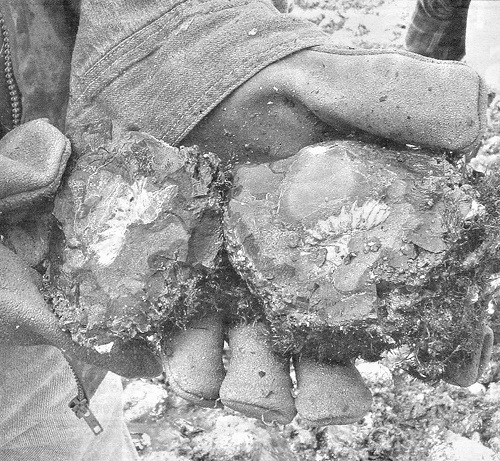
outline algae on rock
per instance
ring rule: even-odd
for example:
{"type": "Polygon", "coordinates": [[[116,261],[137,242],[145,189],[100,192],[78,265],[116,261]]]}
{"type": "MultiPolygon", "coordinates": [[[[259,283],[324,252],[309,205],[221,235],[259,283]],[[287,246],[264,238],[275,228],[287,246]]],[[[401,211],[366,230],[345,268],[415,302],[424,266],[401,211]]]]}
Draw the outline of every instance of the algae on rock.
{"type": "Polygon", "coordinates": [[[446,362],[465,359],[480,343],[486,316],[484,301],[476,294],[486,286],[474,276],[483,262],[471,263],[484,238],[484,206],[479,203],[480,194],[468,184],[461,172],[443,157],[423,150],[390,148],[349,141],[326,143],[305,148],[295,156],[269,164],[240,166],[236,170],[234,184],[225,216],[224,229],[231,261],[256,296],[262,300],[275,346],[282,354],[298,353],[333,362],[346,362],[357,356],[370,360],[377,359],[382,351],[401,345],[409,345],[414,352],[410,366],[423,378],[437,379],[443,376],[446,362]]]}
{"type": "Polygon", "coordinates": [[[54,232],[50,272],[51,278],[50,289],[54,309],[64,327],[70,330],[76,339],[83,342],[104,343],[118,337],[125,339],[154,332],[162,321],[189,317],[191,311],[215,309],[218,301],[208,295],[206,288],[217,266],[222,245],[221,196],[214,184],[221,179],[217,158],[210,154],[202,154],[193,148],[174,148],[144,133],[133,131],[118,132],[105,144],[92,148],[71,161],[62,186],[55,200],[54,214],[60,223],[60,232],[54,232]]]}
{"type": "Polygon", "coordinates": [[[199,153],[195,148],[173,148],[143,132],[115,130],[106,142],[93,146],[91,137],[85,153],[72,158],[53,209],[61,228],[53,233],[48,294],[63,326],[81,343],[101,344],[138,335],[159,340],[170,330],[208,312],[223,311],[227,322],[267,321],[276,351],[282,354],[303,354],[322,361],[343,362],[359,357],[375,361],[383,351],[401,345],[409,345],[412,352],[406,365],[424,380],[442,378],[449,362],[464,361],[480,343],[492,295],[490,280],[497,271],[497,247],[488,228],[497,224],[496,185],[473,184],[443,155],[410,148],[373,145],[354,141],[331,142],[305,148],[290,158],[267,164],[233,166],[232,172],[222,168],[216,155],[199,153]]]}

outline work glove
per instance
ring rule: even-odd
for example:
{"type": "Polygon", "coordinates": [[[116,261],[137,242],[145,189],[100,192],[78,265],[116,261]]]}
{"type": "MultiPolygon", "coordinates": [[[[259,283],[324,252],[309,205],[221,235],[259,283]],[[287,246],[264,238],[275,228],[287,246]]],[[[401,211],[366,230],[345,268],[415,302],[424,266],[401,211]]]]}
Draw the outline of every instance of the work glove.
{"type": "Polygon", "coordinates": [[[371,396],[351,361],[356,357],[374,361],[384,351],[399,345],[409,346],[414,362],[409,371],[426,379],[443,379],[455,385],[468,386],[480,377],[489,361],[494,336],[487,325],[485,300],[471,299],[480,278],[473,275],[466,261],[481,260],[466,244],[461,248],[448,237],[459,233],[477,219],[480,210],[469,185],[462,186],[463,174],[442,158],[436,158],[429,152],[346,141],[338,141],[305,148],[287,159],[259,164],[236,165],[224,221],[225,247],[234,268],[249,285],[251,293],[262,302],[264,313],[254,305],[232,308],[246,324],[226,325],[220,313],[194,321],[167,340],[166,374],[176,393],[197,404],[215,405],[219,396],[221,404],[266,421],[289,422],[298,411],[301,418],[318,425],[353,423],[370,408],[371,396]],[[226,376],[221,363],[225,329],[231,354],[226,376]],[[290,378],[290,358],[297,378],[296,390],[290,378]],[[464,274],[471,279],[463,286],[464,274]]]}
{"type": "Polygon", "coordinates": [[[44,120],[35,120],[19,127],[10,132],[0,140],[0,225],[2,240],[0,247],[0,296],[1,342],[11,345],[50,345],[60,349],[74,367],[83,370],[78,361],[87,362],[105,370],[111,370],[125,376],[155,376],[161,373],[161,367],[152,351],[139,341],[123,345],[117,343],[114,349],[102,354],[90,347],[85,347],[74,342],[68,332],[64,331],[59,321],[45,301],[42,292],[42,276],[50,245],[50,235],[54,222],[50,214],[51,203],[70,153],[69,141],[55,128],[44,120]]]}
{"type": "MultiPolygon", "coordinates": [[[[202,171],[231,170],[245,163],[270,163],[271,172],[275,161],[296,155],[301,148],[317,142],[344,137],[354,132],[361,138],[382,137],[405,143],[469,152],[478,144],[483,127],[486,97],[481,80],[470,68],[455,62],[444,63],[403,52],[338,49],[313,25],[278,13],[268,1],[228,3],[224,1],[165,3],[118,0],[105,4],[92,0],[82,1],[80,27],[74,50],[71,98],[67,118],[68,134],[75,148],[77,166],[67,193],[75,196],[80,218],[73,224],[70,217],[78,215],[71,207],[58,213],[68,238],[66,251],[75,255],[66,263],[68,280],[75,281],[79,266],[89,262],[85,251],[93,242],[82,239],[88,223],[99,223],[99,213],[113,213],[113,209],[98,206],[108,200],[96,193],[99,184],[119,184],[123,199],[117,209],[130,219],[123,221],[138,258],[126,255],[122,267],[131,269],[130,283],[113,284],[110,271],[107,294],[116,298],[122,289],[145,291],[146,306],[154,296],[153,285],[159,298],[169,292],[169,281],[178,289],[178,299],[164,299],[164,306],[176,307],[183,299],[194,311],[173,310],[172,318],[180,316],[181,329],[170,328],[164,338],[165,368],[171,386],[183,396],[203,405],[215,405],[220,400],[226,405],[269,422],[287,423],[294,417],[297,405],[303,417],[317,424],[353,422],[369,409],[370,394],[350,360],[333,363],[301,355],[296,343],[292,345],[299,384],[298,400],[293,400],[286,356],[277,348],[268,324],[273,305],[268,306],[249,275],[248,286],[239,284],[244,271],[240,266],[238,277],[226,275],[200,287],[216,286],[221,279],[238,289],[230,296],[218,287],[213,289],[214,297],[207,296],[205,309],[197,309],[198,282],[210,279],[211,271],[224,269],[226,261],[211,257],[202,262],[189,244],[190,235],[205,235],[195,232],[197,220],[186,213],[193,204],[192,183],[198,176],[187,165],[200,164],[202,171]],[[141,232],[134,236],[134,225],[148,230],[147,248],[158,230],[187,217],[186,233],[179,232],[180,251],[176,254],[166,236],[160,243],[160,258],[139,254],[141,232]],[[172,181],[175,173],[183,177],[179,194],[154,203],[148,222],[130,211],[141,191],[157,194],[172,181]],[[214,152],[222,162],[202,158],[193,151],[167,151],[162,142],[200,146],[200,152],[214,152]],[[225,377],[222,362],[222,347],[226,330],[232,357],[225,377]],[[249,312],[247,303],[257,313],[246,323],[233,322],[239,311],[249,312]],[[170,155],[175,159],[164,178],[155,169],[170,155]],[[149,284],[137,274],[147,265],[148,277],[155,275],[156,284],[149,284]],[[249,380],[247,388],[238,377],[239,373],[249,380]],[[252,288],[254,296],[239,296],[252,288]],[[139,167],[143,158],[151,169],[139,167]],[[172,211],[181,209],[180,218],[172,211]],[[164,216],[170,210],[172,221],[164,216]],[[72,242],[74,228],[78,237],[72,242]]],[[[477,354],[462,385],[477,379],[479,364],[488,358],[489,331],[481,324],[476,343],[477,354]]],[[[127,249],[119,241],[119,246],[109,246],[101,267],[94,261],[85,266],[96,272],[98,285],[106,277],[107,263],[118,268],[120,251],[127,249]]],[[[201,210],[217,199],[218,173],[205,176],[201,210]]],[[[235,240],[247,255],[260,255],[260,236],[253,251],[251,234],[243,241],[235,240]]],[[[261,184],[243,180],[240,189],[256,194],[261,184]]],[[[124,301],[120,303],[118,328],[123,328],[127,316],[124,301]]],[[[241,222],[228,213],[224,231],[229,240],[231,223],[241,222]]],[[[214,224],[206,227],[219,232],[216,208],[206,214],[214,218],[214,224]]],[[[228,197],[235,204],[238,199],[236,188],[228,197]]],[[[129,296],[130,306],[138,305],[138,296],[129,296]]],[[[134,320],[127,329],[137,332],[139,323],[134,320]]],[[[239,267],[234,253],[229,267],[239,267]]],[[[256,266],[255,273],[262,273],[262,266],[256,266]]],[[[128,269],[120,275],[127,281],[128,269]]],[[[229,247],[222,245],[221,256],[229,247]]],[[[300,174],[308,175],[305,165],[300,174]]],[[[144,331],[152,325],[146,320],[144,331]]]]}

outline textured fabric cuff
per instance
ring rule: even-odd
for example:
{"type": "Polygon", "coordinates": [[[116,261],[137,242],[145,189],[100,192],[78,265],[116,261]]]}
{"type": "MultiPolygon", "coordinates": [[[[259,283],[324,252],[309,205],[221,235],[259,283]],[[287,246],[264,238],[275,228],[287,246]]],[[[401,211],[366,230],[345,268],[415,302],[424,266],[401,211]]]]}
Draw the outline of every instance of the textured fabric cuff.
{"type": "Polygon", "coordinates": [[[199,1],[141,2],[142,7],[128,5],[126,0],[113,0],[104,7],[94,0],[83,1],[80,28],[74,52],[70,105],[68,113],[68,132],[78,151],[78,134],[88,126],[109,118],[125,127],[143,130],[171,144],[178,144],[196,124],[229,94],[264,67],[297,51],[323,43],[326,36],[311,23],[289,16],[280,14],[269,0],[221,0],[199,1]]]}

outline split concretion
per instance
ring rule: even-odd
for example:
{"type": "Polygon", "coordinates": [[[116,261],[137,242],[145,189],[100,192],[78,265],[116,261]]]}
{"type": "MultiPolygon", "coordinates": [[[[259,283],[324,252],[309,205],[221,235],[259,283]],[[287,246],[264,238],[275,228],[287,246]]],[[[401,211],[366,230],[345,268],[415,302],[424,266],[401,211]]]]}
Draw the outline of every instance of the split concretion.
{"type": "Polygon", "coordinates": [[[229,322],[263,320],[269,324],[270,340],[279,354],[297,353],[323,361],[345,362],[357,357],[374,360],[385,350],[404,345],[410,347],[409,366],[423,378],[441,378],[449,360],[461,360],[478,345],[486,317],[487,298],[478,295],[487,278],[474,279],[482,263],[476,258],[485,244],[485,208],[481,203],[481,194],[465,180],[460,170],[441,156],[413,148],[389,148],[352,141],[332,142],[308,147],[287,159],[260,165],[238,165],[223,171],[215,155],[202,155],[195,149],[173,148],[144,133],[128,131],[114,137],[108,145],[91,148],[69,165],[64,184],[57,197],[54,211],[64,235],[54,233],[50,271],[50,298],[64,328],[69,329],[77,341],[87,344],[105,344],[117,337],[131,338],[137,335],[154,339],[165,335],[165,331],[210,312],[221,311],[229,322]]]}

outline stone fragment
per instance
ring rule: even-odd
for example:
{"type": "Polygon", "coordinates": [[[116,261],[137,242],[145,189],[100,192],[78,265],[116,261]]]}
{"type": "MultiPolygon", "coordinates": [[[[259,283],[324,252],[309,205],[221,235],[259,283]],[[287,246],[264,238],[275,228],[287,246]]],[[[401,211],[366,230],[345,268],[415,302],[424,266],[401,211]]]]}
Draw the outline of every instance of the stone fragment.
{"type": "Polygon", "coordinates": [[[458,435],[448,430],[444,442],[433,447],[431,450],[429,458],[435,461],[496,461],[497,458],[492,450],[479,443],[458,435]]]}
{"type": "Polygon", "coordinates": [[[187,311],[207,310],[217,303],[206,293],[198,297],[199,286],[217,266],[217,257],[222,247],[220,196],[215,186],[218,176],[218,162],[215,156],[201,154],[195,149],[174,148],[143,132],[115,130],[106,143],[90,143],[87,151],[78,154],[69,166],[64,183],[55,200],[54,214],[60,223],[60,233],[54,233],[51,266],[52,298],[55,311],[60,316],[62,325],[71,331],[77,341],[107,343],[115,337],[129,338],[150,332],[165,320],[181,323],[188,316],[187,311]]]}
{"type": "MultiPolygon", "coordinates": [[[[296,352],[324,360],[345,362],[357,355],[372,361],[383,350],[408,343],[419,349],[426,331],[444,344],[439,350],[436,364],[425,370],[425,376],[440,377],[444,374],[443,364],[458,344],[471,339],[465,350],[478,351],[477,358],[482,357],[485,310],[477,301],[475,282],[470,280],[469,298],[462,294],[451,300],[450,295],[463,289],[464,276],[446,276],[446,270],[465,271],[467,251],[459,247],[464,222],[475,220],[482,212],[473,188],[465,183],[462,175],[451,163],[424,150],[392,149],[351,141],[341,141],[306,147],[294,156],[268,164],[237,166],[224,220],[224,229],[230,261],[264,305],[277,349],[285,353],[296,352]],[[470,326],[460,333],[452,326],[457,324],[470,326]],[[428,324],[426,330],[419,327],[420,321],[428,324]],[[455,268],[447,259],[457,261],[455,268]],[[468,324],[463,317],[471,316],[468,324]]],[[[478,364],[474,360],[463,384],[477,378],[478,364]]],[[[466,357],[456,357],[458,365],[449,374],[465,370],[466,357]]],[[[426,356],[418,358],[424,364],[433,353],[426,356]]]]}
{"type": "Polygon", "coordinates": [[[393,377],[391,371],[387,367],[382,364],[377,362],[372,362],[360,361],[356,363],[356,367],[364,381],[369,387],[380,387],[382,386],[390,388],[394,387],[394,382],[393,377]]]}
{"type": "Polygon", "coordinates": [[[231,415],[226,415],[217,419],[212,430],[201,434],[193,440],[195,459],[211,459],[219,461],[247,460],[256,459],[270,461],[298,461],[297,455],[292,452],[278,432],[265,427],[259,421],[231,415]]]}
{"type": "Polygon", "coordinates": [[[477,396],[481,396],[485,394],[486,393],[486,389],[484,385],[478,382],[476,382],[467,388],[469,392],[473,395],[477,396]]]}
{"type": "Polygon", "coordinates": [[[125,403],[124,410],[125,419],[128,423],[151,417],[161,406],[169,394],[164,387],[147,381],[137,380],[129,383],[125,386],[123,399],[125,403]]]}
{"type": "Polygon", "coordinates": [[[437,260],[435,254],[444,251],[442,214],[444,206],[439,189],[446,184],[444,166],[428,155],[413,153],[411,157],[404,153],[375,149],[359,143],[336,143],[307,147],[293,157],[270,164],[243,166],[237,168],[232,198],[229,203],[224,229],[229,242],[233,264],[245,275],[257,294],[269,300],[274,309],[296,309],[293,314],[298,322],[310,315],[319,322],[336,325],[359,319],[375,318],[376,281],[372,274],[380,271],[385,279],[408,280],[408,275],[394,276],[392,269],[399,269],[403,262],[391,267],[391,260],[408,243],[420,248],[430,263],[437,260]],[[287,242],[292,240],[299,243],[291,250],[287,242]],[[324,258],[317,258],[320,252],[325,252],[324,258]]]}
{"type": "Polygon", "coordinates": [[[492,403],[500,404],[500,383],[498,382],[493,382],[489,384],[489,385],[485,395],[485,401],[492,403]]]}

